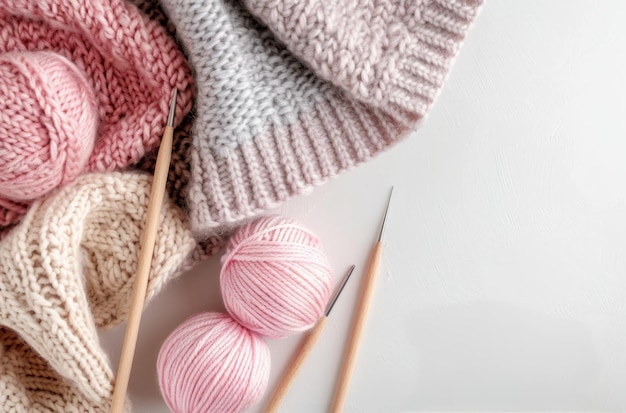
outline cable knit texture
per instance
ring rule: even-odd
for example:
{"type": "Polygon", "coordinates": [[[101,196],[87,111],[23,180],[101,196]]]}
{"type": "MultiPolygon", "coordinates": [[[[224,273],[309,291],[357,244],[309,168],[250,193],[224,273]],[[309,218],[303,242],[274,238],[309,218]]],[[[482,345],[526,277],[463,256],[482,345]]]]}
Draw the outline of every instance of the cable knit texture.
{"type": "Polygon", "coordinates": [[[423,116],[436,94],[445,74],[448,59],[454,55],[480,1],[391,0],[374,0],[365,2],[358,0],[346,0],[330,2],[321,0],[291,1],[245,0],[246,5],[270,27],[278,38],[296,55],[308,64],[316,74],[348,92],[356,99],[387,111],[406,111],[411,116],[423,116]]]}
{"type": "MultiPolygon", "coordinates": [[[[35,202],[25,217],[0,243],[0,405],[5,412],[108,412],[113,388],[113,375],[106,356],[98,341],[97,328],[106,328],[124,321],[129,310],[142,228],[144,224],[152,178],[142,173],[85,174],[46,200],[35,202]]],[[[196,246],[182,211],[168,200],[162,213],[150,275],[147,299],[151,297],[176,273],[196,246]]]]}
{"type": "MultiPolygon", "coordinates": [[[[108,171],[125,167],[138,161],[144,153],[158,145],[166,120],[169,102],[174,88],[179,90],[176,115],[176,125],[191,108],[192,88],[191,72],[181,51],[159,22],[151,21],[134,6],[122,0],[87,1],[77,2],[70,0],[0,0],[0,56],[14,52],[46,52],[57,55],[76,73],[87,80],[90,91],[95,97],[99,124],[96,139],[83,171],[108,171]]],[[[28,127],[23,124],[20,117],[12,116],[2,108],[2,124],[10,123],[21,139],[36,135],[40,140],[38,156],[49,157],[54,163],[63,164],[61,152],[67,142],[58,142],[49,136],[50,129],[43,130],[35,121],[28,127]],[[23,135],[19,128],[28,128],[23,135]]],[[[0,201],[0,229],[14,222],[25,213],[28,202],[3,195],[0,201]]],[[[32,82],[39,78],[41,84],[31,85],[27,88],[35,93],[58,89],[64,85],[47,70],[34,70],[32,66],[19,69],[32,82]]],[[[5,161],[6,148],[14,143],[0,133],[0,147],[3,151],[0,164],[0,177],[13,176],[20,173],[14,163],[5,161]]],[[[15,79],[5,79],[7,74],[17,75],[2,68],[3,79],[0,89],[1,100],[14,97],[15,79]]],[[[47,102],[38,102],[46,115],[57,121],[54,100],[42,93],[36,97],[47,102]]]]}
{"type": "Polygon", "coordinates": [[[192,130],[191,177],[188,199],[193,230],[200,236],[210,235],[218,227],[240,222],[316,185],[345,170],[367,160],[408,134],[426,114],[440,89],[454,57],[481,4],[481,0],[369,1],[342,0],[338,1],[247,0],[243,3],[233,0],[161,0],[176,29],[176,33],[186,50],[194,71],[197,91],[197,113],[192,130]]]}

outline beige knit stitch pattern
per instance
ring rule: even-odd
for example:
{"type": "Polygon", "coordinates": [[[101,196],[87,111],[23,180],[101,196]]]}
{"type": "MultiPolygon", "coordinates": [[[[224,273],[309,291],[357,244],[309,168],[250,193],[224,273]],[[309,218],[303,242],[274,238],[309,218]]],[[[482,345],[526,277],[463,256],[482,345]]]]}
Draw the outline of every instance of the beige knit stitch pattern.
{"type": "MultiPolygon", "coordinates": [[[[84,175],[46,200],[35,203],[26,216],[0,243],[0,405],[3,412],[103,412],[108,410],[112,393],[113,374],[106,355],[99,343],[97,328],[107,328],[123,321],[129,311],[132,286],[136,269],[141,230],[144,224],[151,182],[150,175],[135,172],[84,175]]],[[[176,273],[196,246],[183,213],[168,199],[162,211],[148,289],[148,300],[176,273]]]]}

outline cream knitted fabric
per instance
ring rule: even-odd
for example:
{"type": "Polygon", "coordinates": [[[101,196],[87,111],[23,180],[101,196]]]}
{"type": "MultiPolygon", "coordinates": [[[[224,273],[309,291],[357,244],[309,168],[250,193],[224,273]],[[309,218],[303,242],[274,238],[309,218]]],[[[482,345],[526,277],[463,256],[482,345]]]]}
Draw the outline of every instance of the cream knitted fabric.
{"type": "MultiPolygon", "coordinates": [[[[64,412],[107,411],[111,399],[113,375],[105,353],[99,344],[96,327],[109,327],[123,321],[128,313],[134,273],[136,269],[141,229],[144,223],[151,182],[151,176],[140,173],[85,174],[46,200],[35,203],[24,218],[0,243],[0,404],[2,411],[29,412],[64,412]]],[[[195,244],[182,211],[169,200],[162,212],[148,288],[148,300],[172,277],[194,248],[195,244]]]]}
{"type": "Polygon", "coordinates": [[[441,87],[467,31],[476,16],[482,0],[373,0],[369,1],[277,0],[161,0],[192,65],[197,92],[196,113],[192,130],[191,177],[188,199],[193,231],[200,236],[209,236],[219,227],[238,223],[318,184],[343,171],[367,160],[394,144],[414,129],[427,113],[441,87]]]}

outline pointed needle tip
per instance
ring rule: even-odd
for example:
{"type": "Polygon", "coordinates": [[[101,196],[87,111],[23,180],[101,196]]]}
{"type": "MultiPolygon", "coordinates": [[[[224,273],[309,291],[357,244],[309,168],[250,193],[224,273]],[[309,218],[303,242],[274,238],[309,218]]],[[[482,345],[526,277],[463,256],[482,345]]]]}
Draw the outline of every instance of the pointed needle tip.
{"type": "Polygon", "coordinates": [[[391,186],[387,203],[384,214],[382,223],[380,229],[379,235],[378,238],[378,242],[382,242],[385,230],[385,226],[389,210],[390,203],[392,198],[394,187],[395,186],[391,186]]]}
{"type": "Polygon", "coordinates": [[[175,111],[176,107],[177,91],[175,88],[171,99],[170,106],[169,114],[168,115],[167,126],[173,127],[175,111]]]}
{"type": "Polygon", "coordinates": [[[326,311],[325,316],[328,317],[332,309],[344,288],[348,281],[355,268],[355,265],[352,265],[342,281],[338,289],[333,297],[330,302],[326,311]]]}

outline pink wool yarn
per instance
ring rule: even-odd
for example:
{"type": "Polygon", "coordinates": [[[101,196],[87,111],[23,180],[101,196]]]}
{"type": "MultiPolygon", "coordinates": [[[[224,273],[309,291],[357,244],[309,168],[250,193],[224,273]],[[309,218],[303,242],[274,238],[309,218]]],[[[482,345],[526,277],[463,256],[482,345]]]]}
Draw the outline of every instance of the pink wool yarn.
{"type": "Polygon", "coordinates": [[[224,301],[230,314],[203,313],[189,318],[167,338],[160,351],[157,364],[159,381],[163,395],[169,407],[176,413],[210,412],[229,413],[239,412],[262,398],[267,382],[270,365],[269,351],[261,336],[280,337],[309,328],[321,317],[327,304],[332,286],[332,272],[317,237],[294,220],[278,217],[268,217],[259,219],[239,229],[232,237],[222,262],[221,282],[224,301]]]}
{"type": "Polygon", "coordinates": [[[226,314],[212,313],[202,313],[191,317],[170,334],[164,343],[159,354],[157,363],[158,379],[165,401],[174,413],[240,412],[260,400],[266,388],[270,369],[270,355],[268,347],[259,335],[244,328],[226,314]]]}
{"type": "MultiPolygon", "coordinates": [[[[192,106],[193,79],[184,55],[174,40],[159,22],[151,20],[126,0],[77,1],[73,0],[0,0],[0,56],[18,52],[49,52],[67,59],[85,76],[95,97],[99,122],[97,136],[82,172],[109,171],[125,168],[135,163],[147,152],[158,146],[166,123],[170,100],[174,89],[178,90],[177,105],[174,122],[177,126],[192,106]]],[[[0,235],[23,217],[30,202],[15,202],[0,191],[0,235]]],[[[5,108],[0,102],[2,116],[7,116],[10,126],[19,124],[22,116],[32,117],[32,106],[22,115],[23,106],[5,108]],[[19,107],[19,116],[15,116],[19,107]]],[[[43,130],[58,129],[59,116],[49,107],[42,107],[46,122],[39,127],[43,130]]],[[[1,136],[0,151],[4,162],[15,162],[15,157],[28,157],[12,144],[15,150],[5,151],[5,136],[1,136]]],[[[7,78],[0,87],[0,100],[17,87],[7,78]]],[[[52,158],[61,159],[63,151],[51,140],[48,152],[52,158]]],[[[43,87],[34,84],[29,87],[38,93],[55,88],[50,85],[43,87]]],[[[30,77],[32,81],[51,80],[47,70],[45,76],[30,77]]],[[[28,143],[28,150],[32,150],[32,146],[47,147],[43,141],[28,143]]],[[[44,152],[40,151],[30,158],[33,166],[44,152]]],[[[42,94],[35,97],[49,101],[48,96],[42,94]]],[[[28,68],[19,71],[34,73],[28,68]]],[[[8,74],[4,68],[0,77],[8,74]]],[[[59,162],[64,166],[74,164],[59,162]]]]}
{"type": "Polygon", "coordinates": [[[93,148],[98,126],[98,110],[93,90],[82,72],[63,56],[51,52],[41,51],[37,52],[13,52],[0,54],[0,141],[2,149],[0,153],[0,193],[6,200],[18,202],[31,201],[43,196],[56,187],[71,181],[84,169],[93,148]]]}
{"type": "Polygon", "coordinates": [[[327,258],[322,250],[320,241],[313,233],[294,220],[281,217],[265,217],[240,228],[232,237],[222,260],[223,266],[220,279],[224,303],[231,316],[248,328],[270,338],[281,338],[309,328],[322,316],[330,296],[332,285],[332,270],[327,258]]]}

